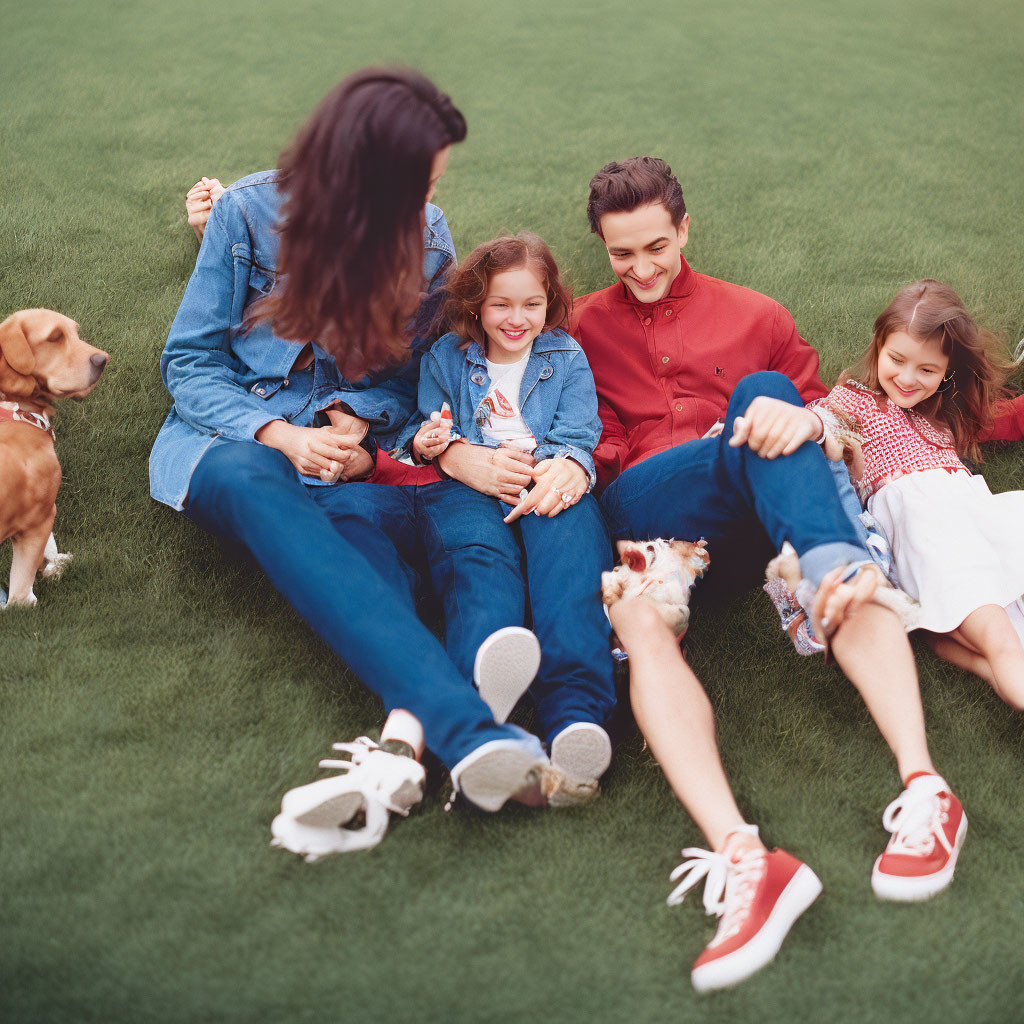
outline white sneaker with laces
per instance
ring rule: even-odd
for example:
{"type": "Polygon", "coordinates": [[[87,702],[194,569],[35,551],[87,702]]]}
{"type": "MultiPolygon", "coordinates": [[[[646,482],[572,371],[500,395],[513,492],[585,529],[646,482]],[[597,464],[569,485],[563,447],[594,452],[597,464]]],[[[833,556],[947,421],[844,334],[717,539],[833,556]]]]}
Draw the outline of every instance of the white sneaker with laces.
{"type": "Polygon", "coordinates": [[[533,806],[542,806],[546,801],[549,792],[557,786],[557,774],[553,770],[540,742],[535,736],[517,729],[521,737],[488,741],[474,750],[450,770],[453,789],[481,810],[492,812],[499,810],[510,799],[533,806]]]}
{"type": "Polygon", "coordinates": [[[528,689],[536,676],[541,660],[541,652],[538,640],[530,630],[515,625],[497,630],[482,642],[476,654],[474,665],[474,681],[481,697],[491,710],[495,722],[503,725],[518,701],[528,689]]]}
{"type": "Polygon", "coordinates": [[[549,805],[553,807],[575,806],[589,802],[600,794],[599,780],[610,765],[612,754],[611,741],[606,731],[596,723],[578,722],[568,726],[557,734],[551,744],[551,764],[564,776],[559,786],[549,797],[549,805]]]}
{"type": "Polygon", "coordinates": [[[324,759],[320,763],[320,767],[337,769],[342,773],[295,788],[287,792],[282,799],[281,813],[299,824],[321,828],[337,827],[346,824],[363,808],[367,796],[372,795],[388,809],[404,816],[423,796],[425,777],[424,767],[412,758],[388,753],[367,737],[359,737],[354,742],[334,744],[332,750],[350,753],[351,760],[324,759]]]}
{"type": "Polygon", "coordinates": [[[719,916],[720,922],[715,936],[694,964],[691,974],[692,986],[701,993],[738,984],[772,961],[795,921],[814,901],[822,890],[821,882],[809,867],[782,850],[769,851],[759,846],[744,853],[734,860],[724,855],[695,848],[683,849],[686,860],[671,873],[670,880],[679,883],[667,899],[669,905],[681,904],[687,892],[705,879],[703,902],[707,913],[719,916]]]}

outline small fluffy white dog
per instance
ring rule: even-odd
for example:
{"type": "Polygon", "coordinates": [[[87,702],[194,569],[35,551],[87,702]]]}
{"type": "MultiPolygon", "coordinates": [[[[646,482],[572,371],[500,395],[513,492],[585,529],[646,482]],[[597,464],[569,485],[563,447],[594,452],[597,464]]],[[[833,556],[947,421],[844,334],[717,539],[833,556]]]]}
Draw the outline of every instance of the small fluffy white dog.
{"type": "Polygon", "coordinates": [[[602,595],[605,606],[609,608],[619,601],[642,597],[656,605],[659,615],[680,640],[687,630],[689,619],[689,599],[692,588],[708,567],[710,559],[704,538],[696,542],[656,539],[642,542],[618,541],[617,546],[620,562],[613,571],[602,573],[602,595]]]}

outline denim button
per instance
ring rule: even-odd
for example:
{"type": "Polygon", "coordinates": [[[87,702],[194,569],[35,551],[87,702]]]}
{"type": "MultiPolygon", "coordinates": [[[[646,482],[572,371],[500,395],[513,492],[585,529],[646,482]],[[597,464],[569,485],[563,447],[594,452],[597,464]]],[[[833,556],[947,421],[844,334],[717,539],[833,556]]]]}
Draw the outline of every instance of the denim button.
{"type": "Polygon", "coordinates": [[[260,387],[256,389],[257,393],[258,394],[262,396],[266,393],[264,387],[260,387]]]}
{"type": "Polygon", "coordinates": [[[483,374],[479,372],[476,372],[471,375],[471,380],[474,384],[481,385],[484,383],[485,378],[483,374]]]}
{"type": "Polygon", "coordinates": [[[539,375],[540,379],[546,379],[550,378],[553,373],[553,368],[550,366],[545,366],[541,371],[539,375]]]}
{"type": "Polygon", "coordinates": [[[283,387],[287,388],[290,384],[290,380],[286,377],[283,381],[283,387]]]}

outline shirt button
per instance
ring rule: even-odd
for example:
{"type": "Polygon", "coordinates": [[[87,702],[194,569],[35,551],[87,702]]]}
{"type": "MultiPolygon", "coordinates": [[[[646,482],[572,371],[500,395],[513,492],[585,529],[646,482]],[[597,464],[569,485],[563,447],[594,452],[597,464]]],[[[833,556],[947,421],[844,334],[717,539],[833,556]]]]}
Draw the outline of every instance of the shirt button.
{"type": "Polygon", "coordinates": [[[286,377],[283,381],[283,387],[287,388],[290,384],[290,380],[286,377]]]}
{"type": "Polygon", "coordinates": [[[663,356],[662,359],[663,364],[667,364],[670,360],[670,356],[663,356]]]}
{"type": "Polygon", "coordinates": [[[665,312],[665,316],[671,316],[672,314],[672,309],[666,309],[665,312]]]}
{"type": "Polygon", "coordinates": [[[674,409],[678,412],[682,412],[683,410],[683,405],[678,403],[677,403],[674,409]]]}
{"type": "Polygon", "coordinates": [[[645,326],[649,326],[652,322],[652,317],[648,316],[644,318],[643,323],[645,326]]]}

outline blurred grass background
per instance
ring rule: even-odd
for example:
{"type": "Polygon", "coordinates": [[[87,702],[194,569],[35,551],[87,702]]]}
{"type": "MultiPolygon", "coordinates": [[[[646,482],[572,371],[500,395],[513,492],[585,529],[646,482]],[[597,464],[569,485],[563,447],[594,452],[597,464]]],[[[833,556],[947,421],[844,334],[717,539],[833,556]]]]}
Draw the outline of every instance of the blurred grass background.
{"type": "MultiPolygon", "coordinates": [[[[62,581],[38,583],[39,609],[0,615],[0,1020],[21,1022],[394,1020],[555,1021],[1010,1021],[1023,1019],[1022,722],[977,680],[939,663],[917,643],[933,753],[966,805],[972,828],[952,889],[928,906],[884,906],[871,895],[868,871],[886,839],[879,815],[900,788],[890,757],[857,696],[833,667],[794,656],[759,591],[695,621],[687,647],[718,711],[723,751],[743,811],[822,876],[826,894],[793,931],[776,964],[737,990],[698,1000],[688,968],[714,930],[697,897],[669,911],[667,874],[698,836],[632,729],[594,806],[564,813],[443,814],[437,791],[374,852],[308,865],[268,846],[270,820],[285,789],[310,779],[329,743],[379,727],[381,708],[264,582],[148,494],[146,457],[169,404],[157,359],[196,253],[183,217],[183,192],[203,173],[229,180],[269,166],[325,90],[356,67],[383,60],[417,64],[453,95],[471,127],[437,193],[461,252],[504,230],[535,229],[547,239],[578,294],[609,283],[607,260],[583,216],[589,178],[605,161],[651,151],[678,171],[693,221],[686,255],[698,270],[760,289],[783,302],[821,353],[826,382],[865,345],[872,320],[901,285],[924,275],[950,281],[983,322],[1013,343],[1024,334],[1022,8],[1015,2],[862,2],[589,2],[281,3],[0,2],[0,315],[37,304],[67,312],[114,361],[88,403],[58,410],[58,447],[65,471],[56,535],[76,559],[62,581]]],[[[1021,447],[989,451],[985,472],[994,490],[1024,487],[1021,447]]]]}

